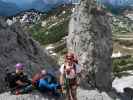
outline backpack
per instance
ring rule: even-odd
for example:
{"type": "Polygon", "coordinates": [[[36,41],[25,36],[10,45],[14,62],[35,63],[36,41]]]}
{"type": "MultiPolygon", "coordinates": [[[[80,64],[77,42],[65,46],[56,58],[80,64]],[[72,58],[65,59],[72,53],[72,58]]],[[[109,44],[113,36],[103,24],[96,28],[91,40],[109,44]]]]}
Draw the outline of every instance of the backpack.
{"type": "Polygon", "coordinates": [[[5,77],[5,81],[8,88],[14,88],[16,84],[15,83],[15,76],[16,76],[15,72],[7,72],[5,77]]]}
{"type": "Polygon", "coordinates": [[[43,77],[43,79],[47,81],[49,84],[53,83],[57,83],[57,81],[56,77],[50,74],[51,73],[46,73],[48,74],[43,77]]]}

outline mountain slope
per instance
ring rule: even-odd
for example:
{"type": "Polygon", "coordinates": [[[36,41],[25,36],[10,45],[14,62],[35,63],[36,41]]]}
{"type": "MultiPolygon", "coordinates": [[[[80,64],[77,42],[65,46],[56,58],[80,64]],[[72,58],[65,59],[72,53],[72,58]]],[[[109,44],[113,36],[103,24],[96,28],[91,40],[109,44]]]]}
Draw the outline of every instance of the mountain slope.
{"type": "Polygon", "coordinates": [[[47,51],[40,46],[39,43],[38,43],[34,40],[32,38],[29,34],[24,31],[20,25],[21,24],[16,23],[10,27],[8,27],[3,18],[0,18],[0,53],[1,57],[0,55],[0,92],[2,92],[5,90],[6,86],[4,78],[6,73],[6,69],[9,69],[9,71],[15,71],[15,69],[14,65],[19,62],[23,63],[26,65],[25,69],[26,73],[30,76],[34,74],[39,71],[45,67],[45,68],[49,68],[54,66],[54,68],[58,66],[54,60],[49,56],[47,51]]]}
{"type": "Polygon", "coordinates": [[[33,34],[32,35],[34,38],[35,39],[41,43],[42,44],[47,44],[56,42],[60,40],[67,35],[68,31],[68,25],[69,21],[72,11],[72,7],[71,5],[67,5],[65,6],[63,5],[58,7],[52,11],[47,13],[46,15],[42,14],[41,16],[41,20],[35,24],[32,24],[28,29],[29,32],[33,34]]]}
{"type": "Polygon", "coordinates": [[[55,8],[59,6],[60,5],[70,3],[68,1],[64,0],[34,0],[36,1],[32,2],[31,7],[32,8],[36,9],[42,12],[47,12],[53,8],[55,8]]]}

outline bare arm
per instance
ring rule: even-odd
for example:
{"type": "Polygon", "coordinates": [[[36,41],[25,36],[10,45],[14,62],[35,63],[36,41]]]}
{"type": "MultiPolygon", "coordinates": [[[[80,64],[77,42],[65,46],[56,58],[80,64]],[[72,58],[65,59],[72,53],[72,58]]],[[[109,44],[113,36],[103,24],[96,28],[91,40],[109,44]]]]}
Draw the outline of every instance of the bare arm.
{"type": "Polygon", "coordinates": [[[60,84],[63,85],[64,83],[64,75],[62,73],[60,76],[60,84]]]}
{"type": "Polygon", "coordinates": [[[22,81],[18,80],[17,79],[16,84],[20,85],[24,85],[24,83],[22,81]]]}
{"type": "Polygon", "coordinates": [[[59,80],[61,85],[64,85],[64,64],[60,67],[59,72],[60,70],[60,76],[59,80]]]}

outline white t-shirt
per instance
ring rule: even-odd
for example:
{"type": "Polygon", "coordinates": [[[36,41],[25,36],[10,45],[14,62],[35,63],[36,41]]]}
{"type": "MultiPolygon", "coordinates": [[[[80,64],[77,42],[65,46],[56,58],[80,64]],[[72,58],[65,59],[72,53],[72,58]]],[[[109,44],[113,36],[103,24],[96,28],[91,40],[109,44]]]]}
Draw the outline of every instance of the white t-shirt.
{"type": "Polygon", "coordinates": [[[75,64],[75,67],[77,68],[74,69],[74,67],[72,66],[67,66],[69,65],[64,66],[64,64],[60,67],[60,71],[62,75],[63,74],[65,73],[66,77],[70,79],[75,78],[77,74],[81,72],[81,70],[82,70],[80,65],[79,64],[75,64]],[[68,70],[66,69],[70,69],[70,73],[68,74],[66,74],[65,70],[68,70]],[[76,71],[76,73],[75,73],[75,69],[77,70],[76,71]]]}

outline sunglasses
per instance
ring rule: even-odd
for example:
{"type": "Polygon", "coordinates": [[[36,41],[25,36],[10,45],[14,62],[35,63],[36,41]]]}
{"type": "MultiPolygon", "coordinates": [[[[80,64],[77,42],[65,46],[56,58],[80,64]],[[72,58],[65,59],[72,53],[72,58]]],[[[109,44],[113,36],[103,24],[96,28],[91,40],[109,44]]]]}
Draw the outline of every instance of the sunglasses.
{"type": "Polygon", "coordinates": [[[69,60],[73,61],[73,58],[67,58],[67,60],[69,60]]]}

